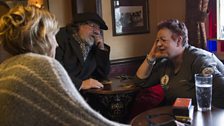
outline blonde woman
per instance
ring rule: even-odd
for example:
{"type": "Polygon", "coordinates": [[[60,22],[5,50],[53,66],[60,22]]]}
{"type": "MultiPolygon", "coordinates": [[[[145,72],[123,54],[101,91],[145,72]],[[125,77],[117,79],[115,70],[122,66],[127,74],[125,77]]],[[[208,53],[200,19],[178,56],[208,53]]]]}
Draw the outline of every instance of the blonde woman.
{"type": "Polygon", "coordinates": [[[90,108],[79,94],[63,67],[54,59],[55,51],[57,44],[55,36],[58,30],[58,23],[52,14],[45,10],[34,7],[28,7],[18,6],[13,8],[5,15],[1,17],[0,22],[0,98],[0,124],[3,126],[80,126],[95,125],[99,126],[118,125],[123,125],[108,120],[90,108]]]}

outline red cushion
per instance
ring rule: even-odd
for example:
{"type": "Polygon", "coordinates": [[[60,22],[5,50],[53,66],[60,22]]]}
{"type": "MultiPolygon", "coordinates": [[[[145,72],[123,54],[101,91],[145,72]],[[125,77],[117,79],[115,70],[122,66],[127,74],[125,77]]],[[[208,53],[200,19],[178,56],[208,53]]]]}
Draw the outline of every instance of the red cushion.
{"type": "Polygon", "coordinates": [[[137,115],[149,109],[151,109],[157,106],[163,101],[164,97],[164,93],[163,89],[160,84],[158,84],[152,87],[146,88],[141,90],[136,97],[135,101],[134,102],[133,106],[131,110],[131,115],[130,117],[131,119],[137,115]]]}

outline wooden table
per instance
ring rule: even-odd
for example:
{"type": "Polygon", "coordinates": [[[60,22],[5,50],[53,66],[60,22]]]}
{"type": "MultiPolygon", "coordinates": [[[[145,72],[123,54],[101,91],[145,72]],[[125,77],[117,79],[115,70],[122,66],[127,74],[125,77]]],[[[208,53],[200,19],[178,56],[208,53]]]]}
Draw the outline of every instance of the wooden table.
{"type": "Polygon", "coordinates": [[[110,79],[110,83],[108,84],[104,84],[104,88],[102,89],[91,89],[87,90],[84,92],[84,96],[87,101],[91,107],[98,111],[104,116],[111,120],[124,123],[128,120],[128,115],[130,111],[130,107],[131,107],[137,93],[139,89],[135,86],[132,78],[123,78],[118,76],[116,77],[111,77],[110,79]]]}
{"type": "MultiPolygon", "coordinates": [[[[215,108],[213,107],[211,111],[203,112],[199,112],[201,111],[194,110],[193,118],[191,126],[223,126],[224,124],[224,109],[215,108]]],[[[166,106],[164,107],[160,107],[146,111],[138,115],[131,121],[131,125],[134,126],[148,126],[147,115],[153,115],[161,113],[168,113],[172,114],[172,107],[170,106],[166,106]]],[[[151,121],[158,123],[165,122],[172,119],[172,117],[168,116],[161,116],[157,118],[155,118],[152,120],[151,121]]]]}

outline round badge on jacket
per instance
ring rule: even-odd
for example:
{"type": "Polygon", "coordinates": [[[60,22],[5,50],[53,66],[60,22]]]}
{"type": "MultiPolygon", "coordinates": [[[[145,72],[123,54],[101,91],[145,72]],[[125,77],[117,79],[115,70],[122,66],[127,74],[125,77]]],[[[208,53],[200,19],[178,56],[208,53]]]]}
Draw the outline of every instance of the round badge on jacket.
{"type": "Polygon", "coordinates": [[[202,72],[203,75],[208,75],[209,73],[209,75],[214,73],[214,69],[211,67],[207,67],[203,69],[202,72]]]}
{"type": "Polygon", "coordinates": [[[169,77],[166,73],[161,79],[161,81],[160,79],[162,87],[167,88],[168,88],[168,85],[167,85],[169,81],[169,77]]]}

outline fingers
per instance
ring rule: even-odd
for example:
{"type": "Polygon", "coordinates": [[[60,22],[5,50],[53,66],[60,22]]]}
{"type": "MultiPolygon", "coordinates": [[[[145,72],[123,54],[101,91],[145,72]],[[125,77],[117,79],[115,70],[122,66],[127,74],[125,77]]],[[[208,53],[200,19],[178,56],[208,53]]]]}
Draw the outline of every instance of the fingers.
{"type": "Polygon", "coordinates": [[[102,34],[98,34],[96,32],[93,36],[95,41],[95,45],[96,44],[98,48],[103,49],[104,49],[104,44],[103,39],[101,35],[102,34]]]}
{"type": "Polygon", "coordinates": [[[154,43],[151,50],[148,54],[148,56],[150,56],[152,58],[157,58],[156,55],[157,51],[156,42],[154,42],[154,43]]]}
{"type": "Polygon", "coordinates": [[[98,88],[102,88],[105,86],[103,84],[98,81],[94,79],[91,79],[91,78],[87,80],[84,80],[80,88],[81,89],[85,89],[98,88]]]}
{"type": "Polygon", "coordinates": [[[153,58],[156,59],[161,58],[168,57],[168,55],[165,49],[164,48],[160,49],[158,46],[157,48],[157,44],[156,46],[157,42],[154,42],[153,46],[151,50],[148,54],[149,57],[153,59],[153,58]]]}
{"type": "Polygon", "coordinates": [[[92,88],[103,88],[105,86],[103,84],[96,80],[92,80],[94,81],[90,84],[92,88]]]}
{"type": "Polygon", "coordinates": [[[97,43],[103,43],[103,40],[101,35],[94,35],[94,38],[97,43]]]}

